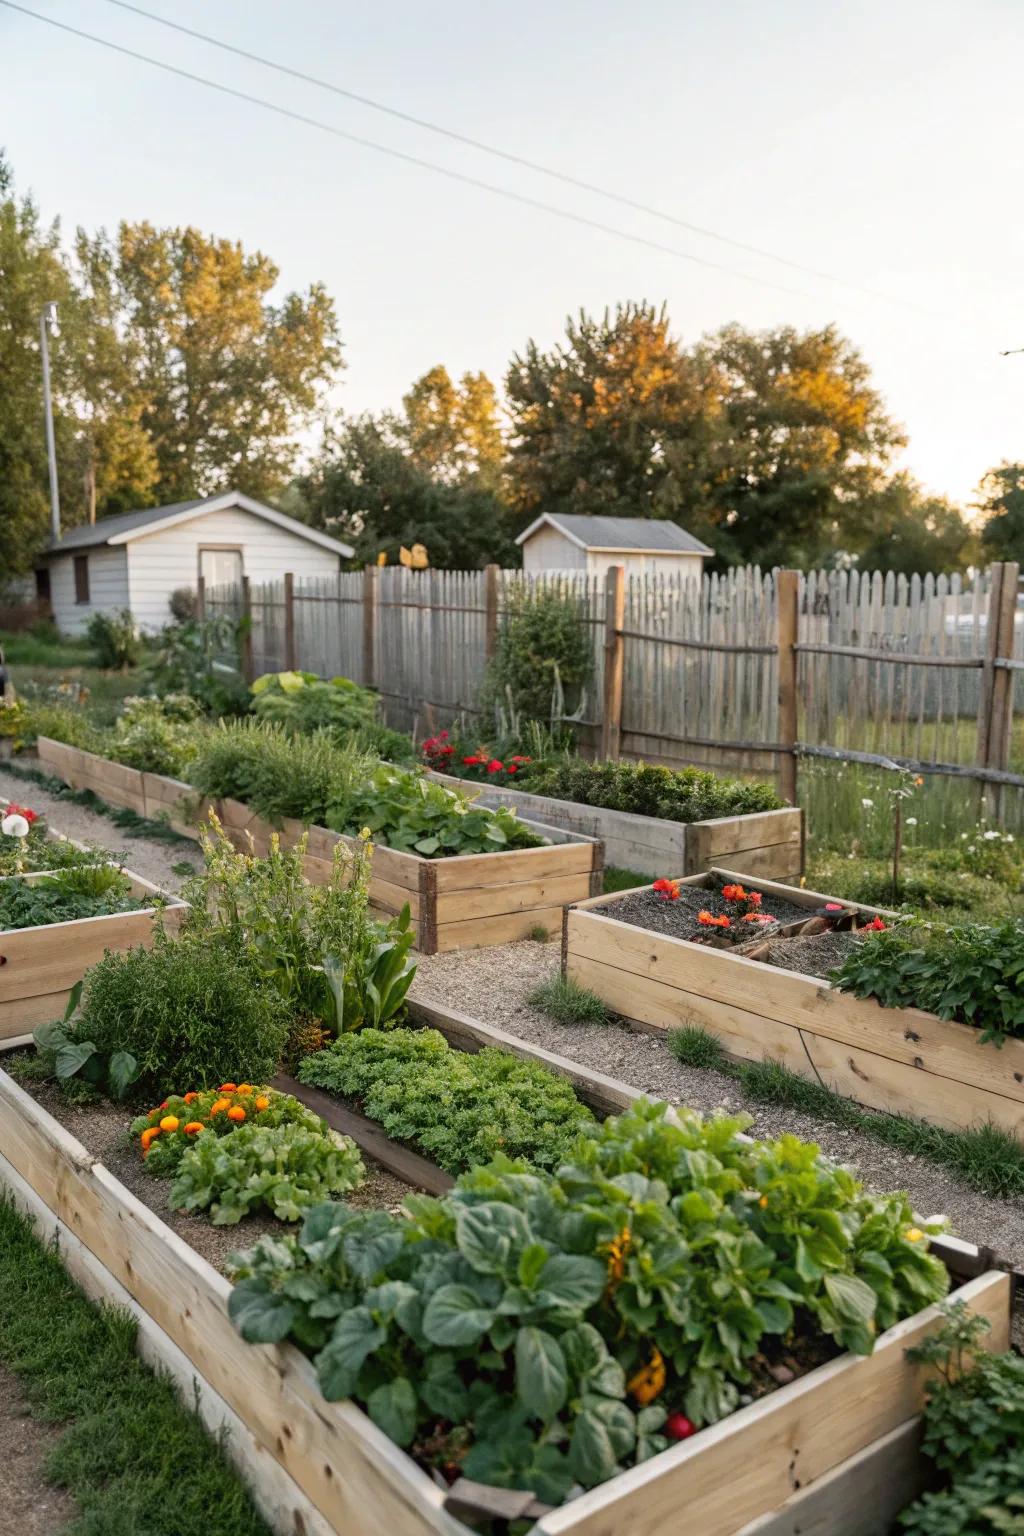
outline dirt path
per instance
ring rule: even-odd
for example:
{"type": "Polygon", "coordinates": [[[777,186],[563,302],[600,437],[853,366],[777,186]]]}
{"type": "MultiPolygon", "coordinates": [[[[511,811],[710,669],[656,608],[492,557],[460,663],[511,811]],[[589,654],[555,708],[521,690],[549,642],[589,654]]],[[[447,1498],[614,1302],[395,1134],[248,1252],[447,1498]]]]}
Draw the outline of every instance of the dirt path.
{"type": "Polygon", "coordinates": [[[78,1506],[63,1489],[52,1487],[43,1479],[43,1465],[50,1449],[61,1433],[60,1429],[29,1417],[18,1379],[0,1363],[0,1536],[56,1536],[75,1516],[78,1506]]]}

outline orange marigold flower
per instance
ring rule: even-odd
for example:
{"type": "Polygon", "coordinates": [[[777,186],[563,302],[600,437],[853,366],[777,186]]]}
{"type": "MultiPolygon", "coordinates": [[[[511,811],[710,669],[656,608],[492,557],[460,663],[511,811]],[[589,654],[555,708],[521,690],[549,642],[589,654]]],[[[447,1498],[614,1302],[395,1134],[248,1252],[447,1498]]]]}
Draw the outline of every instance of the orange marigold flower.
{"type": "Polygon", "coordinates": [[[255,1106],[258,1111],[266,1110],[269,1107],[270,1101],[266,1096],[260,1096],[255,1099],[255,1106]]]}
{"type": "Polygon", "coordinates": [[[230,1108],[230,1101],[226,1099],[218,1099],[213,1104],[210,1111],[211,1117],[230,1108]]]}
{"type": "Polygon", "coordinates": [[[244,1121],[246,1117],[246,1110],[238,1105],[228,1108],[228,1118],[236,1122],[244,1121]]]}
{"type": "Polygon", "coordinates": [[[195,1090],[184,1094],[183,1102],[187,1104],[194,1102],[199,1095],[195,1090]]]}
{"type": "Polygon", "coordinates": [[[762,1196],[759,1200],[759,1207],[762,1209],[767,1209],[769,1202],[767,1196],[762,1196]]]}
{"type": "Polygon", "coordinates": [[[220,1084],[219,1093],[232,1093],[237,1091],[237,1085],[231,1082],[220,1084]]]}
{"type": "Polygon", "coordinates": [[[240,1084],[236,1091],[239,1095],[251,1095],[253,1092],[253,1086],[247,1083],[240,1084]]]}
{"type": "Polygon", "coordinates": [[[653,1348],[650,1360],[627,1382],[627,1389],[641,1407],[649,1404],[664,1388],[667,1373],[664,1360],[657,1348],[653,1348]]]}
{"type": "Polygon", "coordinates": [[[143,1132],[140,1139],[144,1153],[148,1152],[150,1146],[152,1142],[160,1133],[160,1127],[149,1127],[143,1132]]]}
{"type": "Polygon", "coordinates": [[[184,1127],[184,1133],[187,1135],[194,1135],[200,1132],[204,1129],[202,1122],[198,1121],[189,1121],[184,1127]]]}
{"type": "Polygon", "coordinates": [[[180,1122],[179,1118],[173,1115],[168,1115],[161,1119],[159,1126],[160,1129],[169,1133],[178,1130],[180,1122]]]}

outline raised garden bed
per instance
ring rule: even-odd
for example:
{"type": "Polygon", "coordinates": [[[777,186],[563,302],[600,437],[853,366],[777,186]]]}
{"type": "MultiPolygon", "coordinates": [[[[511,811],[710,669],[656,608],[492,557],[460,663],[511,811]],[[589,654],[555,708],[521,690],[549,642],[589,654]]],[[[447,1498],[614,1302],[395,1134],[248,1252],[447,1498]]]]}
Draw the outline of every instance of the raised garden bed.
{"type": "MultiPolygon", "coordinates": [[[[915,1009],[888,1009],[836,989],[821,975],[803,974],[820,960],[823,971],[838,963],[826,941],[843,935],[801,936],[802,923],[781,923],[782,932],[729,949],[637,926],[635,891],[590,899],[566,910],[563,928],[563,970],[628,1020],[657,1031],[697,1024],[716,1036],[732,1059],[778,1059],[796,1073],[824,1083],[867,1107],[908,1115],[956,1130],[990,1122],[1024,1139],[1024,1041],[1008,1039],[1001,1048],[979,1042],[979,1030],[915,1009]],[[629,922],[617,918],[621,903],[634,907],[629,922]]],[[[757,881],[767,911],[775,900],[806,912],[808,921],[833,898],[787,885],[757,881]]],[[[742,879],[740,872],[715,868],[709,874],[682,879],[680,888],[708,892],[707,903],[723,881],[742,879]]],[[[875,909],[844,901],[841,907],[869,919],[879,915],[875,909]]],[[[654,920],[665,920],[652,894],[649,899],[654,920]]]]}
{"type": "MultiPolygon", "coordinates": [[[[97,963],[107,951],[122,951],[152,943],[157,918],[161,916],[166,929],[173,930],[185,909],[183,902],[165,899],[157,886],[130,871],[124,871],[131,896],[139,905],[137,909],[0,932],[0,1042],[22,1036],[39,1024],[62,1017],[70,992],[88,968],[97,963]]],[[[31,884],[53,878],[47,871],[4,877],[3,884],[16,881],[31,884]]]]}
{"type": "MultiPolygon", "coordinates": [[[[143,1347],[172,1356],[183,1384],[194,1376],[202,1403],[233,1430],[233,1451],[262,1495],[259,1501],[278,1531],[338,1532],[350,1536],[469,1536],[457,1514],[490,1496],[495,1513],[533,1512],[529,1495],[456,1486],[447,1494],[388,1440],[354,1404],[325,1402],[308,1361],[289,1345],[243,1346],[227,1317],[228,1282],[133,1195],[38,1103],[0,1072],[0,1180],[58,1234],[69,1265],[87,1273],[92,1292],[127,1301],[141,1318],[143,1347]]],[[[839,1356],[715,1425],[561,1507],[540,1514],[536,1536],[599,1536],[628,1530],[632,1536],[654,1536],[677,1521],[680,1507],[707,1536],[798,1529],[801,1520],[833,1511],[823,1529],[846,1536],[869,1536],[918,1490],[919,1468],[914,1432],[927,1373],[903,1352],[939,1326],[940,1314],[934,1306],[886,1331],[869,1357],[839,1356]]],[[[992,1348],[1007,1347],[1011,1277],[989,1271],[961,1286],[953,1295],[990,1320],[992,1348]]],[[[494,1033],[452,1015],[448,1027],[470,1047],[500,1042],[494,1033]]],[[[612,1107],[634,1097],[629,1089],[594,1076],[594,1102],[612,1107]]],[[[571,1064],[561,1064],[582,1089],[587,1075],[571,1064]]],[[[558,1058],[516,1047],[557,1067],[558,1058]]],[[[979,1256],[972,1251],[965,1268],[976,1267],[979,1256]]]]}
{"type": "Polygon", "coordinates": [[[685,823],[548,797],[505,786],[477,785],[457,777],[433,771],[429,775],[443,785],[472,793],[476,789],[483,804],[514,807],[522,817],[544,825],[597,838],[604,843],[607,865],[643,872],[681,871],[687,876],[724,863],[750,877],[784,879],[801,876],[804,868],[804,812],[794,807],[685,823]]]}
{"type": "MultiPolygon", "coordinates": [[[[602,845],[595,839],[545,826],[531,828],[549,841],[542,847],[431,859],[376,845],[370,891],[372,904],[379,910],[397,914],[408,902],[417,936],[417,947],[424,953],[501,944],[526,937],[539,926],[557,933],[564,906],[599,892],[603,868],[602,845]]],[[[49,770],[77,788],[88,788],[112,804],[126,805],[150,817],[167,816],[174,829],[195,837],[205,808],[187,783],[132,769],[47,738],[38,739],[39,759],[49,770]]],[[[249,807],[231,799],[212,804],[234,845],[265,854],[274,828],[249,807]]],[[[292,843],[308,829],[306,877],[316,884],[326,880],[335,844],[352,845],[352,839],[321,827],[305,828],[290,819],[279,829],[284,843],[292,843]]]]}

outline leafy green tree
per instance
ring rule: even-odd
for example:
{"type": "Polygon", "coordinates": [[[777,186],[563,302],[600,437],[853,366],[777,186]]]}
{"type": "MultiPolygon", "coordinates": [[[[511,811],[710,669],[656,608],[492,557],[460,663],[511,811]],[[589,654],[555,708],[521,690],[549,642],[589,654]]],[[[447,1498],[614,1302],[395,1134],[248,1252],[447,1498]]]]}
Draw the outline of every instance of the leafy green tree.
{"type": "Polygon", "coordinates": [[[873,531],[858,553],[857,563],[863,571],[891,571],[909,576],[916,573],[965,571],[978,557],[978,537],[958,508],[945,498],[927,495],[908,474],[900,474],[892,478],[872,500],[873,531]]]}
{"type": "Polygon", "coordinates": [[[411,458],[434,478],[445,484],[465,484],[471,481],[485,489],[498,493],[501,487],[504,450],[496,391],[485,373],[465,373],[457,387],[443,365],[437,365],[416,381],[403,399],[405,418],[403,432],[411,458]]]}
{"type": "Polygon", "coordinates": [[[393,416],[347,418],[329,432],[316,462],[296,483],[309,522],[354,543],[358,563],[374,562],[381,551],[395,564],[401,545],[424,544],[433,566],[472,569],[494,562],[513,564],[515,552],[504,502],[473,479],[465,485],[449,485],[436,480],[407,452],[403,421],[393,416]]]}
{"type": "Polygon", "coordinates": [[[1005,462],[985,475],[981,485],[978,506],[985,519],[980,536],[983,551],[987,559],[1018,562],[1024,566],[1024,465],[1005,462]]]}
{"type": "Polygon", "coordinates": [[[531,340],[522,354],[513,357],[505,380],[511,426],[509,449],[510,494],[521,526],[540,511],[628,516],[672,516],[684,506],[684,493],[668,460],[669,444],[686,442],[701,426],[701,405],[692,368],[679,342],[670,334],[667,311],[645,303],[626,303],[596,320],[583,312],[566,322],[564,341],[546,353],[531,340]]]}
{"type": "Polygon", "coordinates": [[[121,225],[115,241],[101,235],[95,242],[117,283],[120,321],[140,352],[139,389],[145,400],[141,421],[153,441],[160,473],[155,492],[161,502],[185,499],[233,486],[256,496],[270,496],[288,480],[295,456],[295,435],[312,420],[323,391],[343,364],[333,303],[321,284],[313,284],[305,295],[290,293],[276,306],[267,298],[279,278],[279,269],[262,253],[247,254],[237,242],[207,237],[194,228],[159,230],[145,223],[121,225]]]}

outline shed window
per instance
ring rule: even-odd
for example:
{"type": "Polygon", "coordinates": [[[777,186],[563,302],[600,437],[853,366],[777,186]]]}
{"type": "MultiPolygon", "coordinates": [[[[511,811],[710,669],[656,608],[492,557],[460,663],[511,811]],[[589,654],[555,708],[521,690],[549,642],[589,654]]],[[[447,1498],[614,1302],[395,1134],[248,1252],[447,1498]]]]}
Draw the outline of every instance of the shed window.
{"type": "Polygon", "coordinates": [[[90,603],[88,555],[74,556],[75,597],[76,603],[80,605],[90,603]]]}

